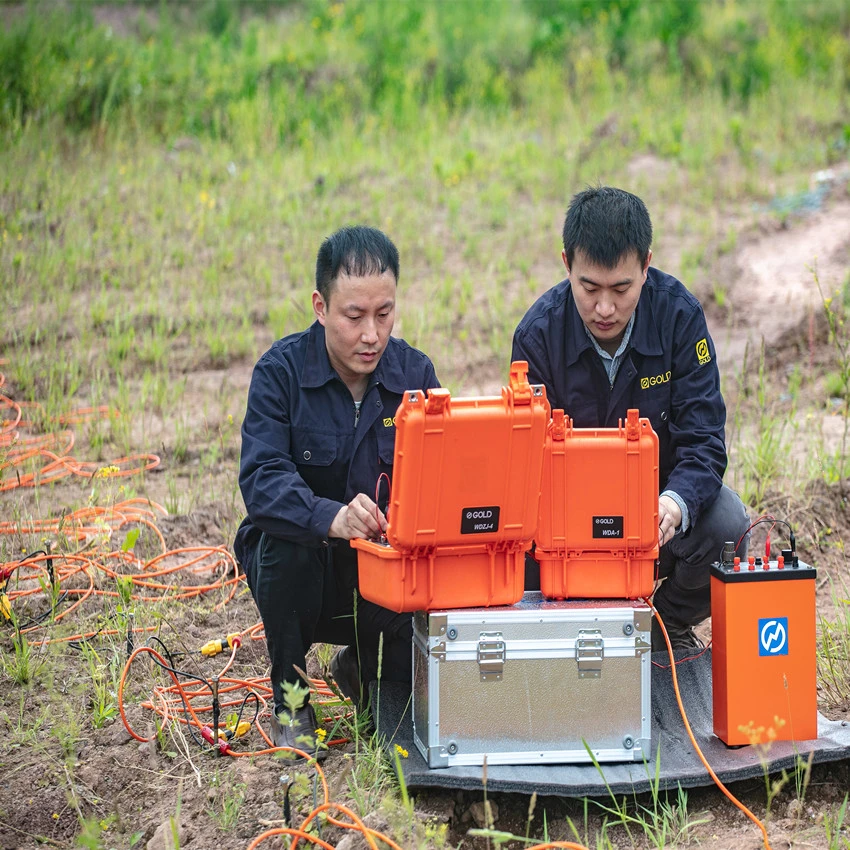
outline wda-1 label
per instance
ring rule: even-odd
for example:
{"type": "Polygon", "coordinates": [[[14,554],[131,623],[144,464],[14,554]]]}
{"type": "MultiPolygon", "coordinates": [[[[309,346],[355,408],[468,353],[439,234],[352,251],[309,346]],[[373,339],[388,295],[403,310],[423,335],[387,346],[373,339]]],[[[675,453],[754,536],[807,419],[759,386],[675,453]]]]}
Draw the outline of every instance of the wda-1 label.
{"type": "Polygon", "coordinates": [[[489,533],[498,531],[500,506],[486,506],[484,507],[472,507],[462,509],[461,534],[474,534],[489,533]]]}
{"type": "Polygon", "coordinates": [[[623,516],[593,516],[593,529],[592,534],[593,538],[623,538],[623,516]]]}

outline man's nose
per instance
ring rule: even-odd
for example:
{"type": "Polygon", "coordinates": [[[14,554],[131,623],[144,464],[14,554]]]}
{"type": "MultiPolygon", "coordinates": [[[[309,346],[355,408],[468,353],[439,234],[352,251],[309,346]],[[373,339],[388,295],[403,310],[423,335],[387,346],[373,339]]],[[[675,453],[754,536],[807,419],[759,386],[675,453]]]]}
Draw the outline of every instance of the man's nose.
{"type": "Polygon", "coordinates": [[[367,318],[362,325],[361,334],[361,340],[365,343],[370,344],[377,341],[378,337],[377,330],[377,324],[375,320],[367,318]]]}
{"type": "Polygon", "coordinates": [[[596,310],[599,315],[604,318],[609,318],[614,315],[615,310],[615,306],[612,299],[601,297],[596,304],[596,310]]]}

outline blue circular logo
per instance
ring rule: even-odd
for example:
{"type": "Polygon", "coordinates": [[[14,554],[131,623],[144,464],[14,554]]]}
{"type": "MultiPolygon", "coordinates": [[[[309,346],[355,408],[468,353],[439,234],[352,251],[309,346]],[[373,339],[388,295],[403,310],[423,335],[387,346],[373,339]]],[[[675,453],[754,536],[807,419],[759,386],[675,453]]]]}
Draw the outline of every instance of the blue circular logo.
{"type": "Polygon", "coordinates": [[[786,648],[787,642],[787,629],[783,618],[781,619],[769,619],[761,621],[760,640],[761,646],[764,654],[774,655],[783,653],[786,648]]]}

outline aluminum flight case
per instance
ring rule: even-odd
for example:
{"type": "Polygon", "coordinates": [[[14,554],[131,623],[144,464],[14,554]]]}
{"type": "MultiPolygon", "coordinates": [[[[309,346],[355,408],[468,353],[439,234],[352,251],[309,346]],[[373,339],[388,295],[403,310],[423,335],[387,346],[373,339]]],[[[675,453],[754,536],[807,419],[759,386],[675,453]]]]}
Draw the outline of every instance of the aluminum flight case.
{"type": "Polygon", "coordinates": [[[643,602],[618,599],[569,601],[545,600],[540,592],[527,592],[518,604],[501,607],[417,612],[414,616],[413,672],[413,718],[415,743],[431,768],[470,765],[494,764],[590,763],[591,755],[599,762],[632,762],[650,759],[651,719],[650,709],[651,611],[643,602]]]}

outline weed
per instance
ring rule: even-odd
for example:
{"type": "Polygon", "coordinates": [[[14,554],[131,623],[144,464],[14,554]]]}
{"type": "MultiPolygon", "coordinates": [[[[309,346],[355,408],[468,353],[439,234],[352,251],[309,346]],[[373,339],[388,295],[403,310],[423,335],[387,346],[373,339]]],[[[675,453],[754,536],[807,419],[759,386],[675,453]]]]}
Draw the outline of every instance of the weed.
{"type": "Polygon", "coordinates": [[[117,655],[113,654],[111,660],[105,663],[90,643],[84,642],[81,649],[89,675],[92,689],[89,699],[92,726],[96,729],[100,729],[115,718],[118,713],[117,696],[119,671],[118,673],[117,655]]]}
{"type": "Polygon", "coordinates": [[[209,813],[223,831],[230,831],[236,824],[245,799],[247,786],[243,783],[232,783],[226,780],[222,782],[221,774],[217,770],[210,784],[217,790],[214,800],[208,809],[209,813]]]}
{"type": "Polygon", "coordinates": [[[827,377],[827,393],[839,400],[839,411],[843,417],[843,425],[840,445],[834,459],[838,471],[837,478],[840,483],[842,495],[849,495],[844,481],[847,474],[850,431],[850,328],[847,324],[846,294],[850,287],[845,287],[844,292],[836,292],[834,296],[826,297],[815,268],[811,271],[820,296],[829,331],[829,340],[833,348],[837,370],[827,377]]]}
{"type": "Polygon", "coordinates": [[[629,805],[625,796],[619,801],[610,788],[600,765],[586,741],[585,748],[592,762],[602,777],[611,801],[610,805],[598,802],[594,803],[614,819],[609,824],[615,826],[620,825],[625,829],[631,844],[636,843],[631,829],[639,829],[650,843],[661,850],[670,844],[686,842],[692,829],[707,821],[698,815],[694,816],[688,811],[686,791],[677,785],[676,801],[671,803],[668,793],[660,790],[660,779],[661,751],[657,749],[653,774],[649,772],[649,765],[645,765],[650,783],[650,805],[641,804],[635,795],[633,806],[629,805]]]}
{"type": "MultiPolygon", "coordinates": [[[[741,494],[742,501],[758,512],[763,507],[766,495],[775,484],[781,472],[789,473],[788,447],[785,431],[790,416],[780,414],[770,396],[765,367],[764,345],[762,344],[759,356],[756,384],[754,392],[758,417],[751,439],[743,442],[738,451],[739,462],[743,475],[741,494]]],[[[746,381],[746,356],[738,382],[746,381]]],[[[745,386],[742,394],[747,394],[750,390],[745,386]]]]}
{"type": "Polygon", "coordinates": [[[833,584],[830,591],[835,612],[834,619],[819,616],[819,637],[817,655],[817,664],[819,685],[828,706],[832,707],[843,704],[850,696],[850,597],[843,583],[838,591],[833,584]]]}
{"type": "Polygon", "coordinates": [[[824,812],[824,826],[828,850],[850,850],[850,838],[846,836],[845,820],[848,808],[848,796],[846,793],[844,798],[838,809],[833,812],[824,812]]]}
{"type": "Polygon", "coordinates": [[[13,629],[11,637],[12,645],[12,656],[0,649],[0,662],[6,675],[19,685],[25,685],[33,681],[40,666],[35,657],[31,646],[25,634],[21,630],[18,619],[12,608],[9,613],[13,629]]]}

